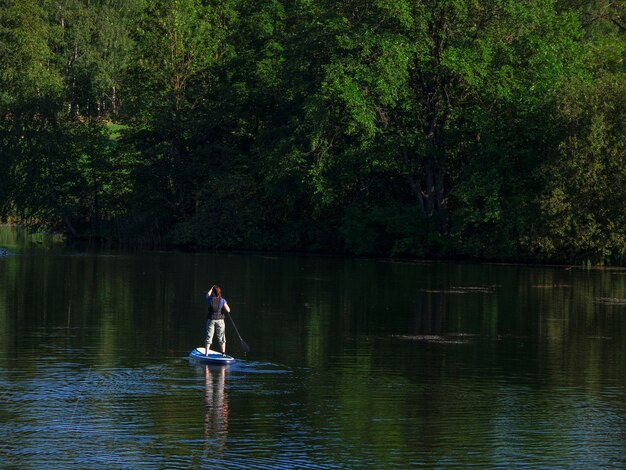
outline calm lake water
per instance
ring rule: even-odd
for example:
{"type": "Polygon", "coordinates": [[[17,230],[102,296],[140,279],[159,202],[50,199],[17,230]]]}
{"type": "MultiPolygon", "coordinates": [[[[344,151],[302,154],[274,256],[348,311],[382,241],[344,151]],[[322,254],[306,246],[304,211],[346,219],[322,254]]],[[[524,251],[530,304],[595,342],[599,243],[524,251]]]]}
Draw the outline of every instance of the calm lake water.
{"type": "Polygon", "coordinates": [[[445,263],[417,263],[311,257],[145,252],[90,252],[49,249],[2,230],[0,259],[0,467],[67,466],[121,468],[347,468],[495,466],[510,467],[626,467],[626,271],[445,263]],[[226,367],[205,367],[189,364],[188,353],[203,342],[206,311],[203,294],[214,283],[221,284],[239,330],[252,352],[243,357],[233,328],[227,324],[227,349],[239,362],[226,367]]]}

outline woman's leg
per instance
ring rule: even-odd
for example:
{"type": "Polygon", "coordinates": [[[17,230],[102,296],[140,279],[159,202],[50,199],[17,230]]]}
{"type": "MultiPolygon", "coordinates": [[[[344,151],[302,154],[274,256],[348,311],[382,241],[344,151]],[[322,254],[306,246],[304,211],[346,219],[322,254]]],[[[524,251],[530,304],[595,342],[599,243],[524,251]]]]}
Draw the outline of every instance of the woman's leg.
{"type": "Polygon", "coordinates": [[[220,350],[222,354],[225,354],[226,341],[225,334],[225,321],[223,320],[217,320],[215,323],[216,333],[218,341],[220,346],[220,350]]]}
{"type": "Polygon", "coordinates": [[[206,331],[206,343],[205,356],[208,356],[208,352],[210,348],[211,343],[215,328],[215,322],[211,320],[207,320],[206,331]]]}

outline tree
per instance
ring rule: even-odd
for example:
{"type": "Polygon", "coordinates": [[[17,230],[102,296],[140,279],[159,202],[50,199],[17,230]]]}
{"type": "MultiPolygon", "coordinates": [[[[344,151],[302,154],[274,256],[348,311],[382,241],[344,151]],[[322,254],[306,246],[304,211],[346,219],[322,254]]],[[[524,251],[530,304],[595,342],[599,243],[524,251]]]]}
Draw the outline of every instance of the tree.
{"type": "Polygon", "coordinates": [[[130,26],[142,9],[142,2],[126,2],[119,0],[107,0],[96,2],[80,0],[64,0],[59,2],[45,2],[51,31],[50,41],[54,56],[54,65],[64,77],[67,104],[72,116],[76,119],[80,117],[96,117],[100,118],[115,116],[119,110],[121,82],[131,59],[132,40],[129,34],[130,26]]]}
{"type": "Polygon", "coordinates": [[[565,84],[556,106],[556,113],[562,138],[558,153],[554,159],[544,163],[542,170],[545,186],[540,201],[544,218],[541,225],[535,228],[537,236],[532,239],[539,255],[569,262],[591,260],[598,262],[618,260],[623,262],[626,251],[626,215],[623,208],[626,197],[626,140],[624,134],[626,119],[626,75],[622,73],[608,73],[592,81],[572,80],[565,84]]]}
{"type": "Polygon", "coordinates": [[[52,55],[48,45],[49,28],[45,18],[45,13],[36,0],[17,1],[1,0],[0,6],[0,175],[0,215],[7,217],[17,202],[14,196],[15,188],[20,185],[20,180],[12,173],[16,165],[21,165],[20,156],[30,155],[31,143],[28,139],[31,130],[46,126],[54,119],[60,103],[61,78],[49,65],[52,55]]]}
{"type": "MultiPolygon", "coordinates": [[[[428,240],[414,242],[417,252],[426,244],[428,251],[444,249],[452,227],[455,237],[464,237],[464,220],[450,220],[449,209],[473,203],[463,195],[462,184],[474,180],[467,175],[481,166],[474,163],[488,150],[497,151],[503,141],[510,154],[500,156],[502,168],[515,167],[511,163],[529,154],[541,155],[543,132],[536,138],[536,148],[525,149],[509,142],[511,132],[521,129],[547,109],[561,79],[575,67],[576,42],[580,36],[575,16],[566,13],[559,14],[553,1],[497,2],[447,1],[399,2],[370,2],[354,1],[329,4],[318,20],[320,31],[313,36],[324,38],[323,60],[319,65],[320,84],[304,107],[311,151],[310,176],[320,212],[342,212],[345,206],[363,207],[352,214],[402,212],[412,211],[428,240]],[[503,117],[510,121],[510,127],[500,122],[503,117]]],[[[365,230],[381,231],[392,222],[387,217],[365,230]]],[[[534,160],[524,163],[524,171],[532,171],[534,160]]],[[[529,130],[517,143],[525,146],[529,130]]],[[[398,238],[398,233],[390,233],[388,239],[398,238]]],[[[384,244],[371,248],[377,253],[384,244]]]]}
{"type": "Polygon", "coordinates": [[[209,247],[331,251],[373,255],[572,258],[609,259],[621,255],[623,223],[619,212],[623,132],[621,107],[624,51],[624,1],[606,0],[366,0],[258,0],[160,0],[156,1],[0,0],[0,204],[4,216],[15,215],[78,236],[104,236],[209,247]]]}
{"type": "MultiPolygon", "coordinates": [[[[64,29],[70,29],[64,12],[61,17],[62,28],[49,10],[58,6],[42,2],[27,1],[23,2],[7,2],[0,11],[0,50],[2,58],[2,100],[0,104],[0,152],[2,168],[6,179],[0,201],[3,216],[14,216],[21,222],[66,232],[75,237],[88,234],[99,235],[101,219],[110,217],[119,207],[111,194],[125,195],[125,189],[118,177],[125,174],[115,164],[116,160],[108,134],[100,123],[81,117],[83,122],[74,119],[78,109],[89,110],[90,104],[97,103],[97,93],[89,93],[81,98],[76,92],[78,76],[70,59],[66,68],[63,54],[58,35],[64,29]]],[[[78,31],[88,31],[91,23],[90,15],[74,14],[73,19],[71,49],[78,52],[73,57],[78,60],[88,55],[89,41],[82,43],[76,39],[78,31]]],[[[85,82],[95,83],[93,69],[89,66],[84,68],[85,82]]],[[[83,39],[92,38],[91,34],[85,33],[83,39]]],[[[74,2],[76,8],[84,6],[74,2]]]]}

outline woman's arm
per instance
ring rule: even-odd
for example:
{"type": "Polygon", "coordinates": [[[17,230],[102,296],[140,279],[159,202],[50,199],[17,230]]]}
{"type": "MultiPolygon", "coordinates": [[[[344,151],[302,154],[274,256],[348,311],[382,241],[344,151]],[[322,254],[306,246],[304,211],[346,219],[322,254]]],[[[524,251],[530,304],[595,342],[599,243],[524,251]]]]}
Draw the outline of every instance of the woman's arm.
{"type": "Polygon", "coordinates": [[[214,286],[212,286],[209,290],[207,294],[206,295],[207,298],[211,296],[214,286]]]}
{"type": "Polygon", "coordinates": [[[224,308],[228,313],[230,313],[230,308],[226,302],[225,301],[224,308]]]}

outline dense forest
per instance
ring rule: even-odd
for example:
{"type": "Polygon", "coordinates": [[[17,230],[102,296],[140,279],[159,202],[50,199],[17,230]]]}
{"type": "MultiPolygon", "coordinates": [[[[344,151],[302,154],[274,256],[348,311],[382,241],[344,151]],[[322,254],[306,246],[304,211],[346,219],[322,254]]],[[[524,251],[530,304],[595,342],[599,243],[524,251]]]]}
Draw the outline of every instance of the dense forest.
{"type": "Polygon", "coordinates": [[[454,257],[624,264],[626,253],[626,0],[609,0],[0,0],[0,219],[66,233],[69,237],[123,244],[175,245],[197,248],[273,250],[403,257],[454,257]]]}

